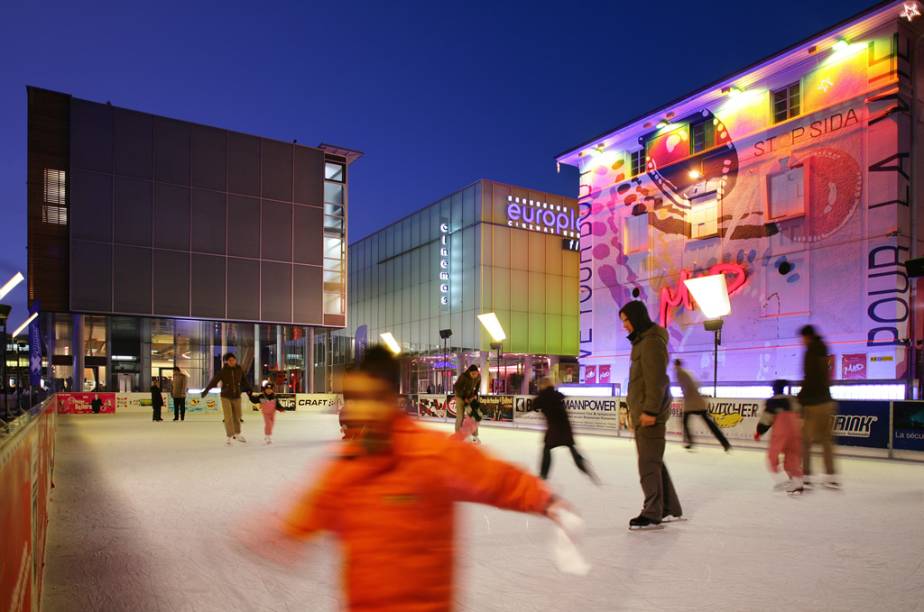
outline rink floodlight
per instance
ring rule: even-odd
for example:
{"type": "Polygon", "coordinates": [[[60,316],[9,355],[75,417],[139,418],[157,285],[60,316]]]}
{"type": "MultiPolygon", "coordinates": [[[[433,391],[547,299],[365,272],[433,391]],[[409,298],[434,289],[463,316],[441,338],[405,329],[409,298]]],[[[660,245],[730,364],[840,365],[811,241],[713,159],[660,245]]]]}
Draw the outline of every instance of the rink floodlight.
{"type": "Polygon", "coordinates": [[[30,315],[11,335],[12,339],[19,335],[23,331],[24,331],[31,322],[37,318],[38,314],[39,313],[35,312],[30,315]]]}
{"type": "Polygon", "coordinates": [[[683,281],[694,300],[707,319],[714,320],[729,315],[731,310],[726,280],[724,273],[689,279],[683,281]]]}
{"type": "Polygon", "coordinates": [[[385,332],[380,334],[380,338],[389,350],[395,355],[399,355],[401,352],[401,348],[393,334],[390,332],[385,332]]]}
{"type": "Polygon", "coordinates": [[[0,301],[9,293],[20,283],[24,280],[24,275],[20,272],[18,272],[0,288],[0,301]]]}
{"type": "Polygon", "coordinates": [[[496,313],[492,312],[490,313],[478,314],[478,319],[489,334],[494,342],[498,343],[502,342],[506,339],[506,335],[497,317],[496,313]]]}

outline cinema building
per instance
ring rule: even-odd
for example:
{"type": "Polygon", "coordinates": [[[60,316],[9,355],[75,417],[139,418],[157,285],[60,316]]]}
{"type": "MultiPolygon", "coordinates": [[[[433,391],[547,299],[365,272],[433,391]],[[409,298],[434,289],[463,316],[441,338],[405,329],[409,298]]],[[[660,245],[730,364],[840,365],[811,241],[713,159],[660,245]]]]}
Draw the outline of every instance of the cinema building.
{"type": "Polygon", "coordinates": [[[331,332],[346,325],[346,229],[349,166],[359,153],[328,145],[310,147],[157,116],[28,87],[28,285],[30,303],[40,311],[44,384],[56,390],[147,391],[153,377],[171,377],[174,365],[188,373],[190,388],[202,387],[226,351],[234,352],[252,380],[273,380],[280,392],[324,391],[330,378],[331,332]]]}
{"type": "Polygon", "coordinates": [[[368,344],[381,342],[382,334],[391,334],[403,353],[405,393],[446,392],[460,368],[474,363],[482,367],[484,391],[517,394],[535,386],[536,378],[554,371],[567,380],[577,380],[578,326],[578,209],[574,199],[487,180],[480,180],[350,245],[349,258],[349,328],[342,333],[352,338],[358,354],[368,344]],[[478,314],[495,313],[507,338],[496,345],[478,319],[478,314]]]}
{"type": "Polygon", "coordinates": [[[688,95],[627,122],[560,155],[557,161],[580,168],[580,359],[582,380],[597,380],[603,371],[624,388],[628,375],[630,346],[618,321],[618,309],[632,298],[644,301],[653,317],[669,329],[671,354],[684,360],[705,385],[713,383],[713,339],[682,281],[719,272],[726,276],[732,311],[725,319],[718,356],[719,396],[765,395],[773,378],[801,379],[802,347],[798,334],[801,325],[814,324],[825,337],[831,350],[830,368],[840,397],[902,398],[916,395],[922,322],[913,320],[913,285],[904,262],[921,256],[922,225],[918,189],[924,158],[921,110],[924,99],[921,3],[887,2],[688,95]]]}

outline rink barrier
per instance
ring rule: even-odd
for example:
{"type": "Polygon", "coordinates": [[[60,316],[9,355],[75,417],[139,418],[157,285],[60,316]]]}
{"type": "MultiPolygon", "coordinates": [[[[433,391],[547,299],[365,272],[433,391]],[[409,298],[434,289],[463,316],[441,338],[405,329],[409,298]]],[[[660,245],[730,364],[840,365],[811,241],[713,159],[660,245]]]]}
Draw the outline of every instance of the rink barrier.
{"type": "Polygon", "coordinates": [[[58,399],[53,395],[12,422],[8,431],[0,429],[0,610],[27,612],[40,609],[43,584],[48,520],[48,506],[54,468],[56,419],[58,399]]]}
{"type": "MultiPolygon", "coordinates": [[[[838,411],[832,422],[838,455],[924,460],[924,401],[858,400],[838,401],[838,411]]],[[[624,397],[566,397],[565,401],[575,433],[632,438],[633,434],[628,425],[628,407],[624,397]]],[[[734,445],[743,447],[766,448],[769,436],[764,436],[759,442],[753,439],[766,400],[733,398],[705,398],[711,417],[734,445]]],[[[521,429],[545,430],[545,418],[532,407],[534,396],[518,395],[514,396],[483,396],[490,399],[482,425],[510,427],[521,429]],[[509,420],[506,412],[490,409],[496,405],[514,406],[509,420]],[[497,400],[504,397],[510,400],[497,400]]],[[[422,420],[447,423],[455,421],[455,400],[451,394],[416,394],[402,397],[407,414],[422,420]]],[[[678,441],[682,438],[682,400],[673,400],[666,430],[668,439],[678,441]]],[[[702,418],[694,416],[687,422],[698,443],[717,444],[702,418]]]]}

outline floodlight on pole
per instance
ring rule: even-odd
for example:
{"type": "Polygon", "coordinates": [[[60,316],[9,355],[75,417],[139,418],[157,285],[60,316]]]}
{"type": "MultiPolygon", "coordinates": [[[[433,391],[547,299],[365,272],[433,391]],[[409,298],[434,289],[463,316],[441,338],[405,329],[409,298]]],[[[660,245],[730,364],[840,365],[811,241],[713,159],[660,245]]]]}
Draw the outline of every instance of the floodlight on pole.
{"type": "Polygon", "coordinates": [[[731,311],[726,279],[723,273],[689,279],[683,281],[689,292],[707,319],[714,320],[728,315],[731,311]]]}
{"type": "Polygon", "coordinates": [[[35,312],[30,315],[19,327],[17,327],[11,335],[12,339],[16,337],[25,330],[28,325],[37,318],[38,314],[39,313],[35,312]]]}
{"type": "Polygon", "coordinates": [[[395,355],[399,355],[401,352],[401,348],[394,336],[391,332],[385,332],[380,334],[380,338],[389,350],[395,355]]]}
{"type": "Polygon", "coordinates": [[[489,334],[494,342],[498,343],[502,342],[506,339],[506,335],[495,313],[491,311],[491,313],[478,314],[478,319],[489,334]]]}
{"type": "Polygon", "coordinates": [[[9,293],[20,283],[24,280],[24,275],[20,272],[18,272],[0,288],[0,301],[9,293]]]}

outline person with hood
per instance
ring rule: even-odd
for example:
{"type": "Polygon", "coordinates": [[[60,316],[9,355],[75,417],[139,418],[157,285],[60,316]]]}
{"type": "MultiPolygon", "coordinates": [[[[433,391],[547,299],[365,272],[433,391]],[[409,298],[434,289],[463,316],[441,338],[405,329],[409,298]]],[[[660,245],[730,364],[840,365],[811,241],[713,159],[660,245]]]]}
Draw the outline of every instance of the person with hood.
{"type": "Polygon", "coordinates": [[[281,504],[281,512],[262,515],[241,536],[242,543],[254,554],[292,568],[303,554],[303,542],[323,532],[331,533],[340,543],[345,609],[355,611],[397,611],[452,610],[455,604],[456,518],[458,502],[473,502],[546,517],[560,523],[569,506],[552,494],[540,479],[471,445],[416,423],[399,405],[400,364],[384,347],[367,348],[360,366],[344,375],[345,420],[356,435],[341,442],[338,450],[312,485],[300,487],[292,504],[281,504]]]}
{"type": "Polygon", "coordinates": [[[627,399],[630,420],[635,433],[640,481],[644,496],[642,513],[630,520],[629,529],[658,528],[664,520],[679,519],[683,516],[681,505],[664,462],[666,424],[670,415],[671,399],[668,374],[668,334],[666,330],[652,322],[644,303],[632,300],[621,309],[619,315],[632,346],[627,399]]]}
{"type": "Polygon", "coordinates": [[[700,416],[705,422],[708,428],[723,447],[726,452],[731,451],[731,445],[710,414],[705,400],[700,393],[698,383],[689,371],[684,368],[682,360],[674,360],[676,380],[683,392],[683,410],[682,429],[685,448],[690,449],[694,446],[692,433],[689,427],[689,419],[694,415],[700,416]]]}
{"type": "Polygon", "coordinates": [[[576,466],[596,484],[600,484],[599,478],[576,448],[572,428],[565,404],[565,396],[556,390],[551,379],[547,377],[541,379],[538,386],[540,391],[533,402],[533,409],[542,413],[547,421],[540,471],[540,476],[543,480],[547,479],[551,466],[551,450],[560,446],[568,447],[576,466]]]}
{"type": "Polygon", "coordinates": [[[242,443],[246,443],[246,439],[243,435],[241,429],[242,416],[241,409],[241,394],[246,392],[249,396],[252,392],[252,387],[233,353],[227,353],[223,359],[223,366],[208,383],[201,393],[203,399],[212,388],[221,381],[221,402],[224,419],[223,421],[226,432],[226,445],[231,445],[233,438],[242,443]]]}
{"type": "Polygon", "coordinates": [[[830,393],[830,376],[828,366],[828,349],[822,338],[811,325],[806,325],[800,329],[800,335],[806,348],[804,359],[804,378],[801,389],[797,397],[803,409],[803,468],[805,485],[812,485],[811,474],[811,454],[813,445],[817,443],[822,446],[824,465],[826,476],[822,484],[829,488],[839,488],[839,483],[836,476],[833,453],[833,417],[836,413],[837,407],[830,393]]]}
{"type": "MultiPolygon", "coordinates": [[[[469,415],[476,420],[480,421],[480,414],[478,410],[477,398],[481,382],[480,372],[477,365],[471,364],[467,370],[458,377],[454,384],[453,391],[455,398],[456,417],[455,432],[460,431],[464,418],[469,415]]],[[[478,442],[477,425],[473,435],[474,440],[478,442]]]]}

